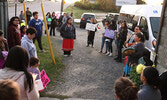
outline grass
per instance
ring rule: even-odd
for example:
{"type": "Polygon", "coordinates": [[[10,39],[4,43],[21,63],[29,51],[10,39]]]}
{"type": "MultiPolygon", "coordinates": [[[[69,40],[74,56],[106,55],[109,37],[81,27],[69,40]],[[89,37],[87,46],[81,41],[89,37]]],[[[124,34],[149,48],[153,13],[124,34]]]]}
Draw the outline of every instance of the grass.
{"type": "Polygon", "coordinates": [[[72,11],[74,14],[74,18],[76,19],[80,19],[82,14],[85,13],[105,13],[103,11],[97,10],[86,10],[76,7],[71,6],[67,7],[64,11],[64,12],[68,12],[70,14],[72,11]]]}
{"type": "Polygon", "coordinates": [[[54,52],[56,64],[54,65],[52,62],[51,56],[50,54],[50,50],[48,45],[48,41],[46,36],[43,36],[42,38],[42,42],[44,50],[46,51],[45,53],[41,53],[39,52],[39,48],[37,44],[37,40],[35,43],[37,50],[38,57],[40,60],[40,64],[39,68],[40,70],[44,69],[46,72],[51,81],[48,85],[46,89],[40,93],[41,97],[50,97],[54,98],[52,97],[58,98],[62,100],[65,98],[69,98],[66,96],[59,95],[53,94],[47,94],[48,91],[52,91],[57,83],[60,81],[62,81],[61,78],[61,74],[65,67],[63,63],[63,58],[60,52],[57,50],[56,45],[51,38],[52,48],[54,52]]]}

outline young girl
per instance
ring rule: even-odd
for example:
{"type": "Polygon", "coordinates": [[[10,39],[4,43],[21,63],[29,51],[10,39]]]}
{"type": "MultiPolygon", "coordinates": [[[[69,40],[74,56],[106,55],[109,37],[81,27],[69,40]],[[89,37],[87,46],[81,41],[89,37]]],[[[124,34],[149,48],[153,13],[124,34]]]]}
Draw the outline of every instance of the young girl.
{"type": "Polygon", "coordinates": [[[23,27],[22,25],[20,29],[21,33],[21,37],[24,37],[22,36],[26,35],[26,30],[27,30],[26,26],[23,25],[23,27]]]}
{"type": "Polygon", "coordinates": [[[112,43],[115,37],[115,32],[116,26],[115,28],[116,24],[114,20],[113,19],[111,23],[108,28],[107,30],[106,28],[106,32],[104,36],[106,37],[106,50],[108,50],[108,54],[107,52],[106,55],[112,56],[112,43]],[[107,47],[108,47],[108,48],[107,49],[107,47]]]}
{"type": "Polygon", "coordinates": [[[40,72],[40,70],[38,68],[40,64],[40,62],[38,58],[32,57],[30,59],[30,67],[28,69],[29,72],[33,74],[37,75],[36,80],[37,80],[41,79],[40,72]]]}
{"type": "MultiPolygon", "coordinates": [[[[87,46],[88,47],[91,43],[93,49],[94,41],[95,33],[97,30],[96,28],[95,31],[88,31],[87,46]]],[[[94,18],[91,18],[91,24],[96,24],[94,22],[94,18]]]]}
{"type": "MultiPolygon", "coordinates": [[[[114,85],[115,93],[117,100],[137,100],[137,91],[138,91],[137,87],[135,87],[133,83],[129,79],[124,77],[121,77],[116,80],[114,85]]],[[[143,100],[145,100],[144,98],[143,100]]]]}

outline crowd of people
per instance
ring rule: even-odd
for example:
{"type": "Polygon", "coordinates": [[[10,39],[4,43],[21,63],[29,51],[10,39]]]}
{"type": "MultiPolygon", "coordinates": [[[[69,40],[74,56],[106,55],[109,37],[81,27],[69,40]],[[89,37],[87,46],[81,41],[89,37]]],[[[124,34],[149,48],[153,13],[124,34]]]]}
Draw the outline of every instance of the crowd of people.
{"type": "MultiPolygon", "coordinates": [[[[125,58],[124,63],[124,70],[123,77],[118,78],[115,82],[114,86],[116,98],[119,100],[167,100],[167,71],[160,75],[159,74],[156,68],[151,67],[153,64],[149,59],[150,56],[145,48],[144,41],[145,43],[145,37],[140,26],[136,26],[134,30],[134,34],[128,37],[128,30],[127,26],[126,21],[120,21],[117,25],[116,21],[112,20],[113,21],[105,21],[104,32],[102,32],[102,38],[101,47],[99,53],[103,53],[107,56],[114,56],[116,61],[122,63],[123,57],[125,58]],[[132,70],[133,66],[138,65],[141,58],[145,61],[145,66],[147,66],[141,73],[140,79],[143,84],[139,90],[132,81],[126,78],[130,76],[130,71],[132,70]],[[134,52],[127,55],[123,55],[122,50],[124,48],[128,49],[130,48],[134,50],[134,52]],[[104,46],[107,47],[105,51],[103,50],[104,46]]],[[[44,53],[45,51],[42,45],[43,21],[38,18],[38,11],[31,13],[28,7],[26,12],[27,18],[28,27],[19,24],[25,20],[23,10],[18,18],[17,16],[11,18],[9,23],[7,39],[3,37],[4,32],[0,30],[0,100],[39,100],[39,92],[37,88],[37,80],[41,79],[39,67],[40,61],[37,55],[37,50],[34,44],[35,40],[37,40],[40,52],[44,53]],[[34,17],[31,19],[32,15],[34,17]],[[36,76],[34,80],[34,75],[36,76]]],[[[50,30],[50,36],[56,36],[55,31],[56,27],[60,27],[60,34],[63,39],[62,48],[65,57],[72,55],[71,52],[74,48],[74,41],[76,38],[76,30],[73,24],[73,12],[70,17],[66,13],[58,17],[54,11],[52,14],[49,11],[46,15],[47,25],[50,30]]],[[[87,43],[87,47],[94,47],[94,39],[97,28],[93,31],[88,31],[87,43]]],[[[91,17],[90,23],[95,25],[95,19],[91,17]]]]}
{"type": "MultiPolygon", "coordinates": [[[[46,52],[43,48],[42,43],[43,26],[43,22],[42,20],[38,18],[38,12],[36,11],[32,13],[27,6],[27,12],[26,10],[27,17],[27,21],[28,27],[23,24],[22,24],[25,20],[24,13],[22,10],[19,17],[15,16],[10,19],[7,36],[7,39],[3,37],[4,33],[1,29],[0,32],[0,100],[39,100],[39,91],[37,87],[38,82],[41,78],[39,69],[40,61],[37,55],[37,50],[35,44],[34,44],[36,39],[37,40],[39,48],[39,52],[44,53],[46,52]]],[[[53,11],[52,15],[49,11],[46,16],[47,24],[49,30],[50,28],[50,37],[51,35],[55,36],[55,29],[58,25],[60,28],[60,34],[63,38],[62,50],[64,51],[64,55],[69,56],[71,55],[71,51],[73,50],[73,45],[75,37],[76,38],[74,25],[72,24],[73,18],[69,16],[65,13],[61,17],[60,15],[59,20],[53,11]]]]}

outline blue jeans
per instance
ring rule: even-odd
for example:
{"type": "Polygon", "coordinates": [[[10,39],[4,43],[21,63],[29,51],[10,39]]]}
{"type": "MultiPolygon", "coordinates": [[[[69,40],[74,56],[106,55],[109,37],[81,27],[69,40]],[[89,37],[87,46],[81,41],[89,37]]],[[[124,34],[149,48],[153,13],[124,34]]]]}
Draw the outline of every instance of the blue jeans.
{"type": "Polygon", "coordinates": [[[102,40],[101,47],[101,51],[103,51],[104,46],[105,42],[105,38],[106,39],[103,35],[102,40]]]}

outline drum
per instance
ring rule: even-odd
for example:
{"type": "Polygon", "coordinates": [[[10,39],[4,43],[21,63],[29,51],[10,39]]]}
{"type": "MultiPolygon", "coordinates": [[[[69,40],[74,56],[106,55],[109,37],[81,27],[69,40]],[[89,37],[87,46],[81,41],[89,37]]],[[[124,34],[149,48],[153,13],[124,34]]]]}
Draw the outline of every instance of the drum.
{"type": "Polygon", "coordinates": [[[129,56],[133,54],[134,52],[135,54],[135,49],[130,47],[128,48],[126,48],[123,52],[124,57],[125,56],[129,56]]]}

